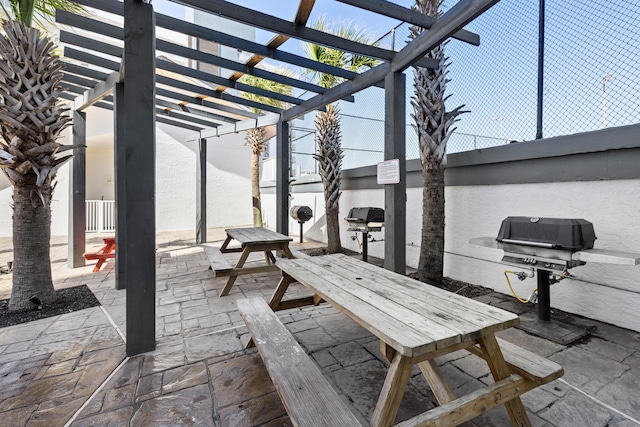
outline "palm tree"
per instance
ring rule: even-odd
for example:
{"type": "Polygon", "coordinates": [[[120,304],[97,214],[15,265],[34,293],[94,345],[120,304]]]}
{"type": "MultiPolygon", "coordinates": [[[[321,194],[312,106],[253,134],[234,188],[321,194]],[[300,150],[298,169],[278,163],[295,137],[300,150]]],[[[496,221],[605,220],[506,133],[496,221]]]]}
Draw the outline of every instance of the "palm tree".
{"type": "MultiPolygon", "coordinates": [[[[252,192],[253,220],[254,226],[261,227],[263,226],[260,189],[259,185],[260,181],[260,157],[266,147],[266,140],[265,142],[266,130],[264,127],[257,127],[246,131],[245,136],[245,144],[250,147],[252,151],[250,172],[252,192]]],[[[292,87],[285,84],[245,74],[239,81],[259,88],[286,95],[291,95],[292,91],[292,87]]],[[[250,100],[279,108],[285,108],[285,103],[281,101],[247,92],[243,92],[243,97],[250,100]]],[[[277,73],[287,77],[294,77],[294,73],[290,70],[285,68],[276,69],[277,73]]],[[[263,113],[260,109],[253,108],[253,112],[257,114],[263,113]]]]}
{"type": "MultiPolygon", "coordinates": [[[[436,285],[442,283],[443,269],[445,219],[444,174],[446,166],[446,148],[449,138],[455,129],[451,126],[459,120],[458,116],[467,111],[462,111],[463,105],[447,112],[444,102],[450,97],[445,95],[446,85],[449,81],[447,68],[450,63],[444,53],[445,42],[429,52],[427,56],[438,61],[439,69],[415,67],[414,76],[415,93],[412,99],[414,125],[419,141],[423,181],[423,204],[422,237],[418,271],[419,280],[436,285]]],[[[415,9],[424,14],[438,18],[443,0],[416,0],[415,9]]],[[[415,26],[411,28],[412,38],[417,37],[424,29],[415,26]]]]}
{"type": "Polygon", "coordinates": [[[0,139],[0,166],[13,187],[13,283],[9,309],[16,310],[31,307],[29,300],[34,294],[44,305],[56,299],[51,272],[50,253],[51,199],[57,171],[71,156],[60,156],[61,153],[72,148],[55,142],[71,120],[65,113],[68,109],[61,106],[58,100],[62,90],[59,84],[62,78],[61,64],[54,52],[55,45],[39,30],[31,26],[38,16],[49,22],[56,8],[78,11],[79,5],[65,0],[11,0],[12,18],[8,13],[2,23],[3,33],[0,37],[0,139]]]}
{"type": "MultiPolygon", "coordinates": [[[[341,136],[339,110],[337,104],[326,105],[326,111],[317,113],[315,121],[317,153],[313,156],[319,164],[319,172],[323,183],[325,204],[325,215],[327,227],[328,253],[336,253],[342,251],[340,239],[339,218],[339,206],[341,178],[341,166],[344,155],[341,146],[341,136]]],[[[377,61],[371,58],[315,44],[305,44],[305,49],[310,59],[337,67],[357,72],[376,65],[377,61]]],[[[351,40],[370,45],[369,37],[367,33],[351,23],[347,23],[334,27],[329,25],[322,16],[314,24],[315,29],[336,35],[351,40]]],[[[333,87],[344,81],[340,77],[320,72],[312,72],[319,85],[325,88],[333,87]]]]}

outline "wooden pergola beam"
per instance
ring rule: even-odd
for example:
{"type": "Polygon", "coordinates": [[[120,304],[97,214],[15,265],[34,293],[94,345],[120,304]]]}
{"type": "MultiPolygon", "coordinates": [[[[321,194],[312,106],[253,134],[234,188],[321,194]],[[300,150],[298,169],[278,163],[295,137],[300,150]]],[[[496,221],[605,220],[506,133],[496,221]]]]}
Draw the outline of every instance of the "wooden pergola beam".
{"type": "MultiPolygon", "coordinates": [[[[229,81],[236,81],[240,76],[247,74],[251,75],[308,91],[318,93],[324,93],[327,89],[322,87],[299,79],[286,76],[280,74],[257,68],[252,65],[245,64],[218,56],[213,54],[201,51],[159,39],[156,39],[156,46],[157,50],[189,59],[221,67],[236,72],[229,77],[229,81]]],[[[109,43],[103,42],[77,34],[62,30],[60,33],[60,42],[69,44],[120,58],[122,57],[122,48],[109,43]]],[[[263,58],[265,57],[255,56],[251,58],[263,58]]],[[[219,86],[218,91],[224,86],[219,86]]]]}
{"type": "MultiPolygon", "coordinates": [[[[349,79],[353,78],[357,74],[351,71],[321,63],[307,58],[227,34],[184,21],[180,19],[165,15],[156,13],[156,23],[158,27],[164,28],[190,36],[200,38],[233,48],[248,52],[292,65],[349,79]]],[[[118,15],[123,16],[123,3],[116,0],[73,0],[79,4],[118,15]]],[[[81,25],[83,17],[64,11],[56,10],[56,22],[75,27],[81,25]]],[[[102,24],[109,25],[84,17],[95,23],[85,30],[99,33],[98,28],[104,28],[102,24]]],[[[108,36],[121,40],[119,35],[108,36]]]]}
{"type": "MultiPolygon", "coordinates": [[[[160,58],[156,58],[156,68],[211,83],[216,85],[229,86],[233,87],[238,90],[270,98],[277,99],[283,102],[298,104],[302,102],[299,98],[286,95],[245,84],[231,81],[231,80],[202,71],[180,65],[160,58]]],[[[67,46],[63,49],[65,57],[114,71],[119,71],[121,63],[67,46]]],[[[240,104],[249,105],[249,100],[237,97],[235,103],[240,104]]],[[[266,104],[259,103],[266,110],[270,107],[266,104]]],[[[250,103],[255,104],[255,100],[250,103]]]]}
{"type": "MultiPolygon", "coordinates": [[[[300,26],[295,23],[223,0],[174,0],[178,3],[201,10],[218,15],[262,29],[291,37],[306,42],[313,43],[357,54],[388,61],[392,60],[394,56],[393,51],[347,39],[304,26],[300,26]]],[[[430,58],[421,58],[416,60],[421,67],[437,68],[437,61],[430,58]]]]}
{"type": "Polygon", "coordinates": [[[120,73],[117,71],[110,74],[106,80],[98,83],[92,88],[85,91],[82,97],[78,97],[74,103],[74,109],[77,111],[81,111],[89,107],[109,95],[113,93],[116,83],[120,83],[120,73]]]}
{"type": "MultiPolygon", "coordinates": [[[[336,1],[376,13],[418,26],[428,30],[437,20],[436,18],[423,14],[419,12],[385,0],[336,0],[336,1]]],[[[453,34],[451,37],[476,46],[480,45],[480,38],[478,34],[462,29],[453,34]]]]}
{"type": "Polygon", "coordinates": [[[282,119],[288,121],[324,105],[326,105],[371,86],[381,81],[391,72],[400,72],[415,64],[417,60],[454,33],[499,1],[500,0],[462,0],[440,18],[437,23],[433,25],[430,31],[425,31],[399,51],[391,62],[381,64],[359,75],[351,81],[346,81],[324,93],[316,96],[298,105],[291,108],[283,113],[282,119]]]}

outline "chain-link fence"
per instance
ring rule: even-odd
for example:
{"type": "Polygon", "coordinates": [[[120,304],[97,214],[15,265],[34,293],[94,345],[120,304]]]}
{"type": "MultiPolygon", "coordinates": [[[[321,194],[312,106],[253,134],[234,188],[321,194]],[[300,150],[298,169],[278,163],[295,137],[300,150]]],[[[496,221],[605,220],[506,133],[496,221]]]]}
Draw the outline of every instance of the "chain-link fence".
{"type": "MultiPolygon", "coordinates": [[[[637,34],[640,20],[640,2],[628,0],[595,0],[587,2],[560,0],[545,0],[545,23],[543,93],[543,138],[640,123],[640,38],[637,34]]],[[[449,79],[447,109],[464,104],[469,113],[462,115],[449,142],[447,151],[451,153],[535,139],[537,126],[538,48],[539,3],[514,0],[503,0],[470,24],[467,29],[480,34],[481,46],[473,46],[454,39],[447,43],[446,54],[451,60],[449,79]]],[[[356,94],[354,103],[340,102],[345,169],[376,163],[383,160],[384,132],[384,91],[379,88],[370,88],[356,94]]],[[[314,151],[314,114],[310,113],[306,118],[295,122],[292,137],[294,141],[293,169],[299,173],[313,173],[316,165],[311,156],[314,151]]],[[[402,24],[380,39],[379,45],[399,51],[409,40],[409,25],[402,24]]],[[[417,158],[419,154],[415,131],[408,124],[407,135],[407,159],[417,158]]],[[[410,68],[407,73],[407,101],[413,93],[413,72],[410,68]]],[[[411,123],[412,106],[407,105],[407,123],[411,123]]],[[[447,0],[445,8],[455,3],[447,0]]]]}
{"type": "MultiPolygon", "coordinates": [[[[632,124],[640,122],[640,38],[637,34],[640,20],[640,2],[628,0],[596,0],[587,2],[560,0],[546,0],[544,17],[543,118],[543,138],[632,124]]],[[[502,0],[466,27],[480,35],[481,46],[473,46],[453,39],[446,45],[446,54],[451,59],[448,109],[464,104],[470,112],[462,116],[455,136],[450,140],[449,152],[461,151],[504,143],[535,139],[537,120],[539,1],[502,0]]],[[[402,48],[409,38],[409,25],[401,25],[380,41],[388,47],[402,48]]]]}

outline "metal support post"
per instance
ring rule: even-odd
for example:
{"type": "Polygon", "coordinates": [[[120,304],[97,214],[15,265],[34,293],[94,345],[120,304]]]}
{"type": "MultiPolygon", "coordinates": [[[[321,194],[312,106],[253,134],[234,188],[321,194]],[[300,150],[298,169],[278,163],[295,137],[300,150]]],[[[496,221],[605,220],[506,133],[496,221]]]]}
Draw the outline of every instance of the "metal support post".
{"type": "Polygon", "coordinates": [[[385,184],[385,251],[384,268],[406,275],[406,143],[405,139],[406,133],[406,110],[405,75],[400,72],[392,72],[385,77],[385,135],[384,160],[399,159],[399,184],[385,184]]]}
{"type": "Polygon", "coordinates": [[[154,350],[156,346],[155,335],[156,244],[155,237],[155,103],[156,93],[155,64],[156,58],[155,39],[155,16],[152,5],[139,0],[125,0],[124,5],[124,26],[125,106],[126,157],[124,163],[126,179],[124,183],[124,206],[126,218],[126,233],[118,244],[124,243],[127,255],[126,328],[126,355],[131,356],[154,350]]]}
{"type": "Polygon", "coordinates": [[[81,267],[86,265],[83,255],[85,251],[86,239],[85,235],[86,221],[86,120],[86,113],[77,111],[73,111],[73,144],[82,146],[76,150],[71,161],[70,172],[70,200],[68,236],[68,268],[74,268],[81,267]]]}
{"type": "Polygon", "coordinates": [[[198,140],[198,155],[196,183],[197,188],[196,195],[196,243],[200,244],[207,242],[207,176],[206,172],[207,164],[207,140],[202,138],[198,140]]]}
{"type": "Polygon", "coordinates": [[[551,319],[550,312],[550,272],[545,270],[538,269],[537,272],[538,297],[537,308],[538,320],[548,321],[551,319]]]}
{"type": "Polygon", "coordinates": [[[290,173],[289,156],[290,152],[289,141],[289,122],[279,121],[276,126],[277,136],[276,171],[276,231],[281,234],[285,235],[289,235],[289,222],[288,218],[289,206],[289,185],[290,173]]]}

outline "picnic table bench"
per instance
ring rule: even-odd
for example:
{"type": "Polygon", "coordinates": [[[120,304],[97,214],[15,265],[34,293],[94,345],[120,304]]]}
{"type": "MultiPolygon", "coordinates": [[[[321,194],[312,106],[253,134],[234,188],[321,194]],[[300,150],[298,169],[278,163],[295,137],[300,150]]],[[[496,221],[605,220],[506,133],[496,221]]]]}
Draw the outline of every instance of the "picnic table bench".
{"type": "Polygon", "coordinates": [[[239,311],[252,335],[259,352],[294,426],[352,427],[361,425],[346,403],[327,381],[319,367],[304,351],[267,303],[259,297],[248,299],[241,299],[237,301],[239,311]]]}
{"type": "MultiPolygon", "coordinates": [[[[413,367],[417,364],[441,405],[396,425],[403,427],[416,426],[454,426],[469,420],[503,403],[514,425],[529,427],[530,423],[519,395],[564,375],[561,366],[540,356],[495,337],[495,332],[515,326],[519,323],[518,315],[446,291],[343,255],[339,254],[278,261],[283,275],[269,305],[272,311],[326,301],[379,338],[381,353],[389,363],[389,369],[369,425],[386,427],[393,424],[413,367]],[[455,396],[434,358],[462,349],[481,357],[487,362],[495,382],[463,396],[455,396]],[[315,297],[283,302],[288,285],[298,281],[313,292],[315,297]]],[[[292,419],[326,410],[323,403],[309,399],[303,404],[296,404],[296,388],[318,383],[317,372],[306,362],[300,362],[302,350],[292,338],[286,337],[278,318],[256,301],[251,302],[239,301],[238,305],[256,345],[292,419]],[[287,366],[289,371],[283,372],[282,366],[287,366]]],[[[324,399],[339,409],[341,398],[327,393],[324,399]]],[[[354,425],[347,422],[330,425],[354,425]]]]}
{"type": "Polygon", "coordinates": [[[289,244],[293,239],[289,237],[262,227],[251,227],[247,228],[234,228],[226,229],[227,237],[220,248],[205,247],[205,252],[211,264],[210,268],[214,273],[214,277],[229,277],[220,293],[221,297],[227,295],[231,289],[238,275],[254,274],[266,272],[277,271],[276,261],[273,251],[278,251],[288,258],[294,257],[289,248],[289,244]],[[245,263],[252,252],[264,252],[265,264],[260,266],[250,267],[244,267],[245,263]],[[234,267],[222,254],[240,252],[241,256],[234,267]],[[228,247],[232,240],[240,242],[240,247],[228,247]]]}
{"type": "Polygon", "coordinates": [[[104,245],[98,251],[94,252],[84,252],[83,257],[87,260],[99,260],[94,267],[93,272],[98,272],[107,259],[114,259],[115,255],[116,241],[115,236],[108,236],[103,238],[104,245]]]}

